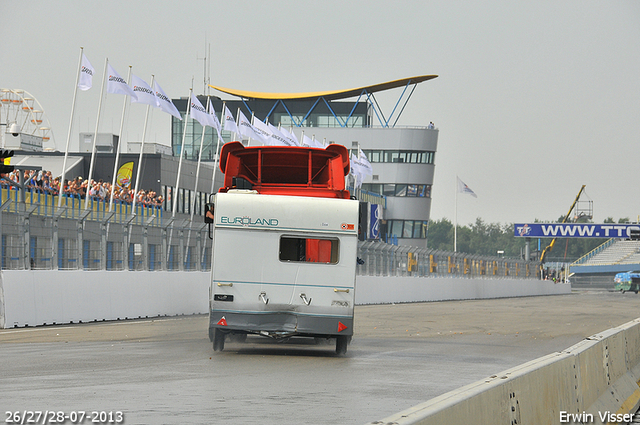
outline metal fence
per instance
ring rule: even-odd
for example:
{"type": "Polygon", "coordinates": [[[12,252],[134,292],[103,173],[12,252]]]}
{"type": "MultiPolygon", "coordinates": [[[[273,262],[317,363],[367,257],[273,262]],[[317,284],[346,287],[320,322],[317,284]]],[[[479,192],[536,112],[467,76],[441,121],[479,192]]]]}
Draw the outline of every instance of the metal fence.
{"type": "MultiPolygon", "coordinates": [[[[188,215],[180,214],[173,218],[159,207],[138,206],[134,209],[125,204],[118,204],[114,211],[108,212],[107,203],[90,201],[89,208],[84,210],[84,200],[65,198],[61,208],[57,208],[57,196],[27,193],[24,197],[16,191],[2,190],[0,198],[1,269],[21,270],[28,269],[55,270],[142,270],[209,271],[211,266],[211,241],[201,216],[196,216],[192,222],[188,215]]],[[[496,278],[536,278],[538,262],[449,252],[388,244],[376,241],[366,241],[358,244],[358,256],[363,262],[356,267],[358,275],[383,276],[496,278]]]]}
{"type": "Polygon", "coordinates": [[[187,215],[179,215],[174,218],[163,218],[162,208],[138,206],[133,210],[130,205],[118,204],[114,211],[109,212],[104,202],[91,202],[87,210],[79,199],[65,198],[62,208],[57,208],[56,198],[49,195],[28,196],[26,200],[12,198],[13,193],[4,191],[0,208],[1,263],[2,269],[87,270],[163,270],[198,271],[210,269],[211,242],[207,236],[207,229],[200,216],[192,222],[187,215]]]}
{"type": "Polygon", "coordinates": [[[537,279],[538,262],[496,257],[475,255],[417,248],[408,246],[399,246],[378,242],[367,241],[359,244],[358,257],[364,262],[359,262],[357,270],[358,275],[379,276],[448,277],[484,278],[537,279]]]}

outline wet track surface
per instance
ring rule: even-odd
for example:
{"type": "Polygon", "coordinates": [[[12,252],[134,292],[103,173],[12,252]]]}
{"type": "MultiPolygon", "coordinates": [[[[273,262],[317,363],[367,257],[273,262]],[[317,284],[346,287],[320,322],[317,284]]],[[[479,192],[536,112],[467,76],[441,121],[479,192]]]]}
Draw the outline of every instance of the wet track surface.
{"type": "Polygon", "coordinates": [[[307,339],[292,339],[284,344],[251,335],[245,343],[227,342],[222,353],[214,353],[207,336],[207,316],[196,316],[0,330],[0,407],[6,421],[8,411],[122,411],[126,424],[363,424],[380,419],[446,392],[541,356],[564,349],[593,334],[640,317],[640,296],[602,291],[585,291],[563,296],[371,306],[357,306],[355,335],[346,356],[335,356],[335,344],[316,344],[307,339]]]}

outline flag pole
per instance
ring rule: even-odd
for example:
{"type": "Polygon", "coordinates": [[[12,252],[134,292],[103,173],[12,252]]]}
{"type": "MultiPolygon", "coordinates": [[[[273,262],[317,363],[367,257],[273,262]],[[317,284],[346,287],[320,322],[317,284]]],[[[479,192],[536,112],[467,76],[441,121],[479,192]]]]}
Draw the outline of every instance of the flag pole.
{"type": "Polygon", "coordinates": [[[85,195],[85,203],[84,210],[88,209],[89,201],[89,192],[91,188],[91,182],[95,160],[96,149],[96,145],[98,133],[100,117],[101,113],[102,102],[104,97],[104,92],[105,82],[107,74],[108,58],[105,58],[105,68],[102,80],[100,97],[98,110],[95,129],[94,134],[91,159],[90,164],[89,175],[87,181],[87,191],[85,195]]]}
{"type": "MultiPolygon", "coordinates": [[[[196,204],[198,199],[197,193],[197,189],[199,178],[201,162],[204,141],[206,126],[202,124],[202,131],[201,140],[196,173],[194,187],[194,197],[193,204],[190,209],[190,217],[189,219],[190,225],[188,234],[186,247],[189,249],[190,240],[191,236],[193,219],[195,211],[196,204]]],[[[209,97],[207,97],[208,100],[206,109],[206,113],[209,114],[210,106],[209,97]]],[[[191,103],[191,96],[189,100],[191,103]]]]}
{"type": "MultiPolygon", "coordinates": [[[[236,121],[236,129],[240,129],[238,128],[240,108],[239,106],[237,110],[236,121]]],[[[234,132],[234,139],[237,139],[236,132],[234,132]]],[[[240,133],[241,137],[242,139],[242,135],[240,133]]],[[[241,139],[240,141],[242,141],[241,139]]]]}
{"type": "MultiPolygon", "coordinates": [[[[197,187],[199,179],[200,170],[202,153],[205,134],[206,126],[203,125],[201,139],[200,148],[198,156],[198,160],[194,188],[194,194],[198,195],[197,194],[197,187]]],[[[193,205],[190,212],[190,221],[193,221],[194,212],[196,204],[197,196],[194,200],[193,205]]],[[[206,109],[206,113],[209,114],[210,103],[208,100],[206,109]]],[[[190,238],[190,231],[189,236],[190,238]]],[[[214,171],[215,173],[215,168],[214,171]]],[[[188,242],[187,245],[188,247],[188,242]]]]}
{"type": "MultiPolygon", "coordinates": [[[[110,196],[109,211],[112,211],[114,192],[118,167],[119,156],[120,150],[120,146],[122,142],[123,126],[124,126],[127,98],[128,97],[124,96],[123,105],[119,135],[118,145],[115,152],[114,169],[112,179],[111,192],[110,196]]],[[[130,66],[127,81],[128,85],[131,81],[132,66],[130,66]]]]}
{"type": "MultiPolygon", "coordinates": [[[[133,197],[132,202],[132,212],[134,212],[136,204],[137,196],[137,192],[139,188],[140,177],[141,173],[142,163],[144,148],[144,144],[145,140],[149,113],[151,105],[147,104],[143,129],[142,138],[140,149],[139,158],[136,173],[136,183],[134,189],[133,197]]],[[[151,83],[151,87],[153,87],[154,81],[154,75],[152,75],[151,83]]]]}
{"type": "Polygon", "coordinates": [[[71,113],[69,126],[67,139],[66,141],[65,154],[63,162],[63,167],[61,176],[60,187],[58,197],[58,208],[61,208],[62,199],[64,192],[66,173],[66,168],[71,134],[74,115],[79,79],[82,64],[83,48],[81,46],[77,73],[71,110],[71,113]]]}
{"type": "MultiPolygon", "coordinates": [[[[177,207],[177,202],[179,198],[179,185],[180,181],[184,146],[184,141],[186,137],[186,131],[188,124],[191,106],[191,100],[192,88],[190,88],[186,113],[184,123],[183,134],[180,149],[180,156],[177,174],[176,184],[174,192],[172,196],[172,218],[175,218],[177,207]]],[[[169,234],[168,246],[166,254],[166,258],[167,264],[170,256],[171,248],[171,242],[174,226],[174,222],[171,225],[171,231],[169,234]]],[[[181,260],[184,265],[184,259],[181,260]]],[[[193,78],[192,80],[192,86],[193,84],[193,78]]]]}
{"type": "Polygon", "coordinates": [[[455,201],[454,222],[454,253],[458,252],[457,251],[457,207],[458,189],[458,185],[457,181],[458,177],[456,175],[455,196],[455,201]]]}
{"type": "MultiPolygon", "coordinates": [[[[216,172],[220,165],[219,150],[220,146],[221,138],[220,130],[216,129],[218,136],[216,150],[216,155],[214,159],[214,167],[212,181],[211,189],[210,193],[213,193],[215,189],[215,182],[216,172]],[[216,165],[217,162],[217,167],[216,165]]],[[[222,123],[225,115],[226,105],[226,101],[223,101],[221,116],[221,121],[222,123]]],[[[209,98],[209,102],[211,102],[210,100],[209,98]]],[[[224,122],[226,123],[226,119],[224,122]]]]}
{"type": "Polygon", "coordinates": [[[183,151],[184,147],[184,143],[186,136],[186,132],[188,124],[190,111],[191,107],[191,100],[192,88],[190,88],[188,105],[186,113],[182,139],[180,150],[180,156],[177,174],[177,178],[176,182],[175,191],[173,197],[172,214],[172,218],[174,218],[176,213],[178,196],[179,189],[180,177],[184,153],[183,151]]]}

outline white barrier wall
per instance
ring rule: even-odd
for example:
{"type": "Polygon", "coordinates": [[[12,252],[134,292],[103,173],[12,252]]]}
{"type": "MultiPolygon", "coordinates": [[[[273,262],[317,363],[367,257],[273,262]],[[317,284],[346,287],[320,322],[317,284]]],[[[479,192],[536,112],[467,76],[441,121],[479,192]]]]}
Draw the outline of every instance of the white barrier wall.
{"type": "Polygon", "coordinates": [[[640,318],[628,323],[588,338],[562,352],[554,353],[453,391],[371,424],[420,425],[451,423],[473,423],[479,425],[509,424],[616,423],[630,422],[630,415],[636,412],[640,404],[640,318]]]}
{"type": "Polygon", "coordinates": [[[480,279],[458,278],[402,277],[357,276],[355,304],[375,304],[473,299],[478,299],[567,294],[571,293],[571,285],[533,279],[480,279]]]}
{"type": "Polygon", "coordinates": [[[0,326],[5,328],[51,324],[71,323],[132,318],[204,313],[208,312],[209,273],[144,272],[106,271],[3,271],[0,286],[0,326]]]}
{"type": "MultiPolygon", "coordinates": [[[[208,305],[210,272],[83,271],[5,270],[0,275],[0,328],[95,321],[171,315],[208,313],[208,305]]],[[[372,304],[511,297],[566,294],[572,290],[569,284],[555,284],[551,281],[508,279],[475,279],[357,276],[355,304],[372,304]]]]}

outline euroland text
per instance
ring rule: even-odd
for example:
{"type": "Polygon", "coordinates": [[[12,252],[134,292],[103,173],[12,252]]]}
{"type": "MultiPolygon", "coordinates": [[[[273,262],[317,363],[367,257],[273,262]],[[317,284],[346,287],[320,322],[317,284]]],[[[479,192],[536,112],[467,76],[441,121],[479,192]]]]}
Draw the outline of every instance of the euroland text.
{"type": "MultiPolygon", "coordinates": [[[[602,423],[609,423],[620,424],[632,422],[636,413],[629,413],[625,414],[613,413],[609,411],[605,411],[603,412],[598,412],[598,417],[602,423]]],[[[567,411],[560,411],[560,423],[593,423],[595,419],[594,414],[584,412],[576,414],[565,412],[567,411]]]]}

